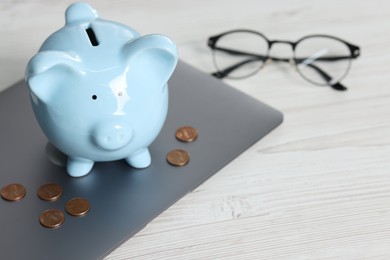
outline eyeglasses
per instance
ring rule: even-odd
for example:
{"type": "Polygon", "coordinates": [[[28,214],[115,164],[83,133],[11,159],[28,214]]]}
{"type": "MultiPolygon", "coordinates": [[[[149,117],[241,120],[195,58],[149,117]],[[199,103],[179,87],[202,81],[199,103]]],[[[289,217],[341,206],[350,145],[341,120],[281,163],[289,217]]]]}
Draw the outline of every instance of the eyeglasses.
{"type": "Polygon", "coordinates": [[[213,59],[217,72],[211,74],[218,78],[244,78],[252,75],[256,73],[271,61],[280,62],[290,62],[304,79],[316,85],[327,85],[337,90],[348,90],[340,82],[347,74],[350,68],[352,60],[360,56],[360,48],[336,37],[325,35],[310,35],[302,38],[295,42],[280,40],[269,40],[262,34],[258,32],[250,30],[233,30],[208,38],[208,46],[213,50],[213,59]],[[293,55],[291,58],[282,58],[269,55],[272,45],[277,43],[287,44],[292,47],[293,55]]]}

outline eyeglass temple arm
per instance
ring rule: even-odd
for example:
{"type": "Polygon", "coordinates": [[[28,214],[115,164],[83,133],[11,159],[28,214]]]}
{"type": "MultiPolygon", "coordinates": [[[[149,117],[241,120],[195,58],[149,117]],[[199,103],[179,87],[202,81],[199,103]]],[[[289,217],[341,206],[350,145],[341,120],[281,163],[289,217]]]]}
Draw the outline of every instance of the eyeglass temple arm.
{"type": "MultiPolygon", "coordinates": [[[[212,73],[212,75],[220,79],[225,77],[233,71],[246,64],[254,61],[270,59],[275,61],[288,62],[291,60],[285,58],[271,57],[273,56],[268,57],[251,53],[244,52],[230,49],[215,47],[215,45],[213,49],[218,50],[234,55],[240,55],[251,56],[254,58],[245,60],[239,63],[233,65],[223,70],[212,73]]],[[[318,67],[311,63],[306,65],[313,69],[327,82],[328,82],[331,87],[337,90],[348,90],[345,86],[338,82],[333,84],[330,84],[332,77],[318,67]]],[[[351,56],[330,56],[326,57],[320,57],[316,60],[327,61],[335,61],[343,59],[349,59],[351,56]]],[[[305,59],[295,59],[296,64],[300,61],[305,59]]]]}
{"type": "Polygon", "coordinates": [[[260,60],[256,58],[254,59],[248,59],[241,62],[233,65],[224,69],[225,70],[215,72],[210,75],[217,77],[215,78],[217,78],[221,79],[225,77],[233,71],[244,65],[249,63],[252,62],[254,62],[260,60]]]}
{"type": "Polygon", "coordinates": [[[341,82],[331,83],[332,79],[332,77],[318,67],[311,63],[306,65],[313,69],[327,82],[328,82],[331,87],[336,90],[343,91],[347,90],[347,86],[346,88],[343,84],[339,83],[341,82]]]}

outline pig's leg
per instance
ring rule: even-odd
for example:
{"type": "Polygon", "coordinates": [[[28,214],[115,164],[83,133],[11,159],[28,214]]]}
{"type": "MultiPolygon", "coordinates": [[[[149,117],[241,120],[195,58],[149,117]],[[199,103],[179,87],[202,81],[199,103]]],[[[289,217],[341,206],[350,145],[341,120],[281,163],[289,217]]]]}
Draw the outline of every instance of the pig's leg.
{"type": "Polygon", "coordinates": [[[90,172],[94,164],[94,161],[87,159],[75,157],[70,157],[68,158],[67,167],[67,171],[70,176],[75,177],[80,177],[84,176],[90,172]]]}
{"type": "Polygon", "coordinates": [[[148,167],[151,163],[151,157],[148,148],[143,148],[134,153],[125,159],[129,165],[130,165],[136,168],[144,168],[148,167]]]}

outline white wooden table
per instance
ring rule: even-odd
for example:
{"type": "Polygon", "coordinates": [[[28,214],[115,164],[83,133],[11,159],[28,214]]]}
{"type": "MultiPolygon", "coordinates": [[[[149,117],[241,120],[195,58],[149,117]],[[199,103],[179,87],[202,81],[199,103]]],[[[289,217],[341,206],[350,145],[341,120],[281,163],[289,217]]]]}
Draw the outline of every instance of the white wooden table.
{"type": "MultiPolygon", "coordinates": [[[[90,4],[97,9],[103,18],[119,21],[135,28],[143,34],[160,33],[168,35],[177,43],[181,59],[206,72],[213,71],[210,51],[206,47],[207,36],[235,28],[248,28],[260,31],[270,38],[295,40],[307,34],[324,33],[338,36],[361,47],[362,56],[355,61],[349,75],[343,83],[349,87],[348,92],[338,92],[326,87],[316,87],[306,82],[287,64],[271,64],[253,77],[241,80],[225,80],[232,86],[282,111],[285,117],[284,124],[252,147],[198,188],[155,219],[144,229],[111,254],[107,259],[390,259],[390,2],[383,0],[360,1],[258,0],[236,1],[225,0],[107,1],[90,0],[90,4]]],[[[0,90],[21,79],[27,62],[35,53],[45,38],[64,24],[64,11],[71,1],[53,1],[1,0],[0,5],[0,90]]],[[[273,49],[273,54],[290,55],[290,50],[282,45],[273,49]]]]}

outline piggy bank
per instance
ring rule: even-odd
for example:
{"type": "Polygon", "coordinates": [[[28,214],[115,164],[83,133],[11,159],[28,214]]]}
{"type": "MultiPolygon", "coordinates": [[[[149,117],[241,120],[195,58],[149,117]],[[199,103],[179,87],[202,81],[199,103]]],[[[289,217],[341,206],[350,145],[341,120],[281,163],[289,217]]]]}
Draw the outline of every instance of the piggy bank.
{"type": "Polygon", "coordinates": [[[67,173],[74,177],[84,176],[90,172],[95,162],[125,159],[130,166],[137,168],[147,167],[152,163],[148,147],[158,135],[166,118],[168,106],[168,89],[167,82],[174,70],[178,60],[177,48],[173,42],[165,36],[157,34],[142,36],[136,31],[124,25],[99,18],[98,13],[85,3],[77,3],[68,7],[65,15],[67,24],[47,38],[36,55],[28,63],[25,77],[30,93],[33,110],[40,126],[51,143],[67,156],[67,173]]]}

